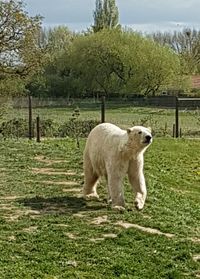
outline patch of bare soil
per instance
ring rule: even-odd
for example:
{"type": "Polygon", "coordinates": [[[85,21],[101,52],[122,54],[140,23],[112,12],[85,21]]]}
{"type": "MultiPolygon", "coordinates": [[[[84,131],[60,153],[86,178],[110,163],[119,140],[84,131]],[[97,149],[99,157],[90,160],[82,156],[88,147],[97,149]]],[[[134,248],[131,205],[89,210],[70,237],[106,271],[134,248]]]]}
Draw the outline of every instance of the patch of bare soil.
{"type": "Polygon", "coordinates": [[[3,200],[10,200],[10,201],[23,198],[25,197],[21,196],[1,196],[0,199],[3,200]]]}
{"type": "Polygon", "coordinates": [[[61,227],[69,227],[69,225],[65,224],[55,224],[56,226],[61,227]]]}
{"type": "Polygon", "coordinates": [[[50,185],[54,185],[69,186],[74,186],[79,185],[79,183],[75,181],[41,181],[42,184],[50,185]]]}
{"type": "Polygon", "coordinates": [[[195,243],[200,243],[200,238],[189,238],[187,239],[195,243]]]}
{"type": "Polygon", "coordinates": [[[15,241],[16,239],[17,238],[13,235],[8,237],[8,241],[15,241]]]}
{"type": "Polygon", "coordinates": [[[0,204],[0,209],[3,210],[9,211],[17,209],[16,208],[16,207],[10,204],[0,204]]]}
{"type": "Polygon", "coordinates": [[[15,221],[19,219],[20,217],[30,215],[32,218],[32,216],[36,216],[40,215],[40,212],[36,210],[22,210],[16,209],[18,210],[12,211],[8,214],[5,214],[3,217],[7,220],[13,222],[11,221],[15,221]]]}
{"type": "Polygon", "coordinates": [[[80,213],[74,213],[73,216],[76,217],[80,218],[87,217],[87,213],[89,212],[85,211],[84,213],[84,211],[80,213]]]}
{"type": "Polygon", "coordinates": [[[110,222],[108,220],[108,216],[106,215],[103,216],[100,216],[96,218],[94,218],[90,223],[95,225],[99,225],[110,222]]]}
{"type": "Polygon", "coordinates": [[[54,175],[64,175],[71,176],[76,175],[76,173],[72,171],[70,171],[66,172],[66,171],[62,169],[46,168],[32,168],[32,173],[35,174],[39,174],[54,175]]]}
{"type": "Polygon", "coordinates": [[[66,236],[70,239],[74,240],[78,239],[78,236],[72,233],[65,233],[66,236]]]}
{"type": "Polygon", "coordinates": [[[44,163],[48,165],[50,165],[58,163],[65,163],[63,162],[67,163],[70,161],[62,160],[51,160],[46,158],[46,157],[38,155],[38,157],[37,155],[34,159],[40,162],[44,163]]]}
{"type": "Polygon", "coordinates": [[[89,240],[92,242],[97,242],[105,240],[105,238],[101,237],[97,238],[90,238],[89,240]]]}
{"type": "Polygon", "coordinates": [[[171,188],[171,190],[175,192],[183,195],[188,194],[193,195],[197,193],[197,192],[192,191],[188,190],[179,189],[171,188]]]}
{"type": "Polygon", "coordinates": [[[164,233],[156,229],[153,229],[148,227],[144,227],[136,224],[128,223],[121,221],[118,222],[114,224],[122,227],[126,229],[131,228],[135,228],[140,230],[144,232],[146,232],[152,234],[156,234],[165,236],[169,238],[174,237],[174,234],[166,233],[164,233]]]}
{"type": "Polygon", "coordinates": [[[32,233],[36,231],[37,231],[38,227],[36,226],[31,226],[26,228],[25,228],[21,231],[28,233],[32,233]]]}
{"type": "Polygon", "coordinates": [[[194,255],[193,258],[193,259],[195,262],[200,261],[200,254],[196,254],[198,255],[194,255]]]}
{"type": "Polygon", "coordinates": [[[65,193],[81,193],[81,189],[77,188],[71,188],[69,189],[63,189],[62,191],[65,193]]]}
{"type": "Polygon", "coordinates": [[[109,233],[107,234],[103,234],[103,237],[106,238],[116,238],[117,236],[118,235],[113,233],[109,233]]]}

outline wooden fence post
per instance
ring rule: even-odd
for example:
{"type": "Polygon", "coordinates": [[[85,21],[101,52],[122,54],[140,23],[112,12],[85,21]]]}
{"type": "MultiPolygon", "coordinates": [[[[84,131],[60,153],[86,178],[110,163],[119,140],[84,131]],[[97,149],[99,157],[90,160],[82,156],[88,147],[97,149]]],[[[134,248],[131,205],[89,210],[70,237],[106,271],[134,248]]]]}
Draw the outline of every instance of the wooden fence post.
{"type": "Polygon", "coordinates": [[[172,133],[173,139],[175,136],[175,124],[173,124],[173,126],[172,131],[173,129],[172,133]]]}
{"type": "Polygon", "coordinates": [[[32,129],[33,125],[32,124],[32,97],[30,94],[28,97],[28,102],[29,116],[29,140],[31,140],[33,136],[32,129]]]}
{"type": "Polygon", "coordinates": [[[40,120],[39,116],[37,116],[36,121],[36,140],[39,144],[40,140],[41,142],[40,137],[40,120]]]}
{"type": "Polygon", "coordinates": [[[175,137],[178,138],[179,136],[179,102],[178,97],[176,97],[175,102],[175,137]]]}
{"type": "Polygon", "coordinates": [[[101,102],[102,100],[101,105],[101,123],[104,123],[105,121],[105,96],[102,96],[101,102]]]}

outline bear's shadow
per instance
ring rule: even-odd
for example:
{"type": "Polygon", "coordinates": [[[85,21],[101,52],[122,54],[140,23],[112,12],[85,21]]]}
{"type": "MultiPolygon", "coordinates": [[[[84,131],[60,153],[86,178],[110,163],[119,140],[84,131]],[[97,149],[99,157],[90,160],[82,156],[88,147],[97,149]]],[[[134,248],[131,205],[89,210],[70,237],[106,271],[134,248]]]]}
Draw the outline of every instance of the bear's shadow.
{"type": "Polygon", "coordinates": [[[95,211],[103,209],[107,208],[106,207],[106,203],[92,202],[88,202],[81,198],[73,196],[57,197],[50,197],[52,198],[37,196],[36,197],[30,198],[21,199],[17,201],[20,204],[31,209],[31,210],[35,210],[40,212],[40,214],[72,214],[77,213],[83,211],[95,211]]]}

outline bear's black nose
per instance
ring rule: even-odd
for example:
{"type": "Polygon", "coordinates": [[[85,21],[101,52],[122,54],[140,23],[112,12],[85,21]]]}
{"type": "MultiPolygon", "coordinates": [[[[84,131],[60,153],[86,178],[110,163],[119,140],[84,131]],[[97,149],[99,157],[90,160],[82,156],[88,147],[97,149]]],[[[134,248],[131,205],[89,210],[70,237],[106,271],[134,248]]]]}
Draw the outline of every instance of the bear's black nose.
{"type": "Polygon", "coordinates": [[[145,135],[146,142],[150,143],[148,142],[150,142],[152,137],[148,135],[146,137],[145,135]]]}

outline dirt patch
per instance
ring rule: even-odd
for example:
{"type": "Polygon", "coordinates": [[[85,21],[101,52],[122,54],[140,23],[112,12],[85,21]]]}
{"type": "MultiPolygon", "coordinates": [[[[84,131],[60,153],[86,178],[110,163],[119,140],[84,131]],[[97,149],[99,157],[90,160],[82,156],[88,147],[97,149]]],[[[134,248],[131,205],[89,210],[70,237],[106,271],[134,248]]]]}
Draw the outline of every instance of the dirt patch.
{"type": "Polygon", "coordinates": [[[64,235],[68,237],[68,238],[73,240],[78,239],[78,236],[74,234],[70,233],[65,233],[64,235]]]}
{"type": "Polygon", "coordinates": [[[105,238],[100,237],[98,238],[91,238],[90,241],[95,242],[97,242],[105,240],[105,238]]]}
{"type": "Polygon", "coordinates": [[[73,214],[74,217],[83,218],[84,217],[88,217],[86,216],[88,212],[84,211],[86,212],[77,213],[73,214]]]}
{"type": "Polygon", "coordinates": [[[81,193],[81,189],[75,188],[71,188],[69,189],[63,189],[62,191],[65,193],[81,193]]]}
{"type": "Polygon", "coordinates": [[[111,233],[107,234],[103,234],[103,237],[106,238],[116,238],[117,236],[117,234],[111,233]]]}
{"type": "Polygon", "coordinates": [[[10,201],[14,200],[24,198],[23,196],[4,196],[0,197],[1,200],[12,200],[10,201]]]}
{"type": "Polygon", "coordinates": [[[24,216],[25,214],[26,216],[29,215],[40,215],[40,211],[38,210],[32,210],[31,209],[22,211],[24,216]]]}
{"type": "Polygon", "coordinates": [[[200,261],[200,254],[195,255],[193,256],[193,260],[196,262],[200,261]]]}
{"type": "Polygon", "coordinates": [[[56,224],[56,226],[61,227],[69,227],[69,225],[65,224],[56,224]]]}
{"type": "Polygon", "coordinates": [[[121,221],[118,222],[114,224],[122,227],[126,229],[131,228],[135,228],[147,233],[161,235],[165,236],[169,238],[174,237],[174,235],[169,233],[164,233],[156,229],[153,229],[148,227],[144,227],[136,224],[128,223],[121,221]]]}
{"type": "Polygon", "coordinates": [[[197,193],[197,191],[193,191],[181,189],[177,189],[171,188],[172,191],[183,195],[187,194],[192,195],[198,194],[197,193]]]}
{"type": "Polygon", "coordinates": [[[70,161],[63,160],[59,159],[61,160],[51,160],[46,158],[46,157],[38,155],[38,157],[37,155],[34,159],[38,161],[46,164],[49,165],[61,163],[67,163],[70,161]]]}
{"type": "Polygon", "coordinates": [[[38,227],[36,226],[30,226],[32,227],[25,228],[21,231],[28,233],[32,233],[36,231],[37,231],[38,227]]]}
{"type": "Polygon", "coordinates": [[[189,238],[187,239],[195,243],[200,243],[200,238],[189,238]]]}
{"type": "Polygon", "coordinates": [[[16,207],[10,204],[0,204],[0,209],[3,210],[11,211],[16,209],[16,207]]]}
{"type": "Polygon", "coordinates": [[[16,239],[17,238],[13,235],[8,237],[8,241],[15,241],[16,239]]]}
{"type": "Polygon", "coordinates": [[[108,216],[106,215],[103,216],[100,216],[96,218],[94,218],[90,223],[95,225],[99,225],[110,222],[108,220],[108,216]]]}
{"type": "Polygon", "coordinates": [[[23,211],[19,210],[15,210],[14,212],[11,212],[7,214],[4,214],[3,217],[5,219],[9,222],[13,222],[18,220],[23,214],[23,211]]]}
{"type": "Polygon", "coordinates": [[[11,222],[16,221],[23,216],[25,216],[30,215],[31,217],[34,216],[39,216],[40,214],[41,213],[37,210],[24,210],[14,209],[16,210],[12,211],[9,213],[3,215],[3,218],[7,219],[6,220],[11,222]]]}
{"type": "Polygon", "coordinates": [[[0,172],[2,171],[5,172],[3,171],[8,171],[8,169],[4,168],[0,168],[0,172]]]}
{"type": "Polygon", "coordinates": [[[63,186],[61,185],[66,186],[74,186],[79,185],[79,183],[74,181],[41,181],[42,184],[51,185],[56,185],[60,186],[58,185],[63,186]]]}
{"type": "Polygon", "coordinates": [[[75,267],[74,268],[78,266],[78,263],[75,261],[70,260],[65,263],[69,266],[75,267]]]}
{"type": "Polygon", "coordinates": [[[31,169],[33,174],[39,174],[54,175],[64,175],[71,176],[76,175],[76,173],[72,171],[70,171],[66,172],[66,171],[62,169],[46,168],[33,168],[31,169]]]}

